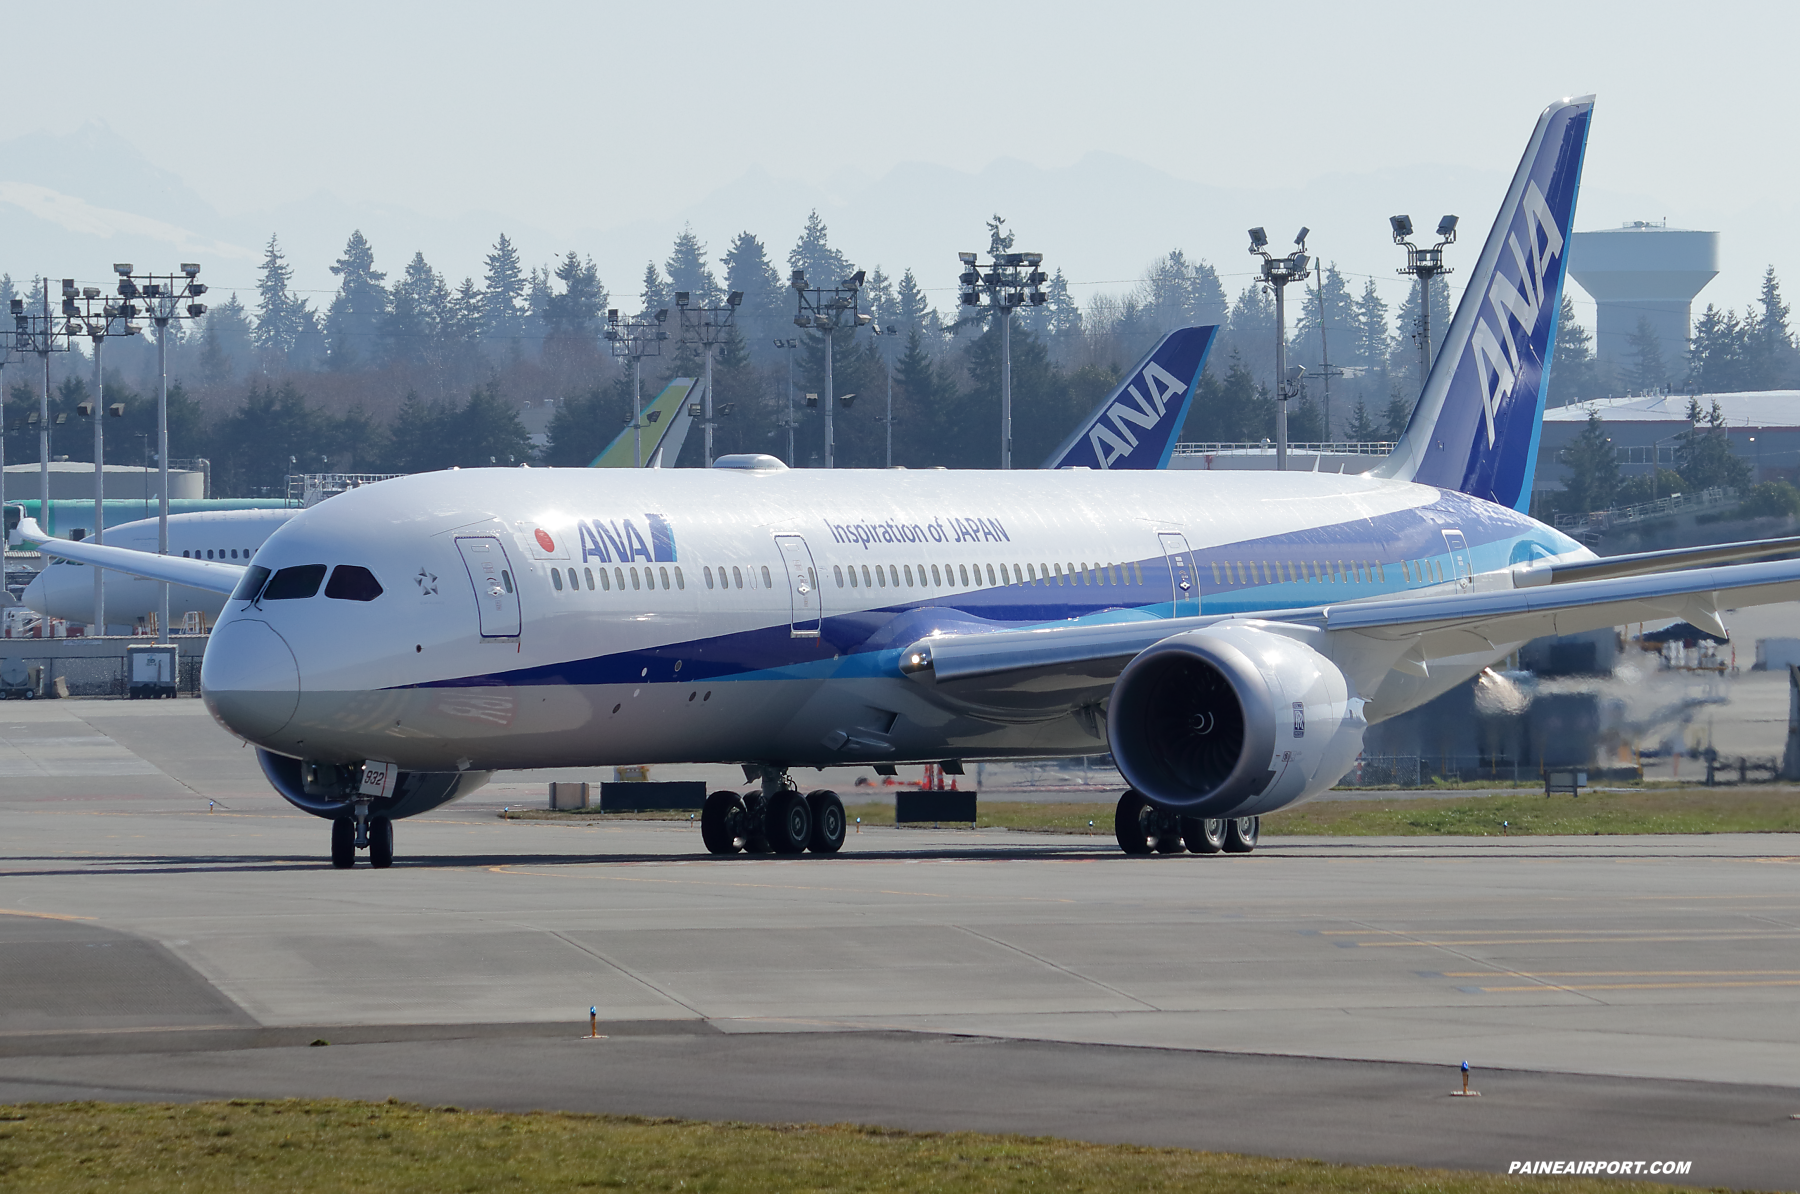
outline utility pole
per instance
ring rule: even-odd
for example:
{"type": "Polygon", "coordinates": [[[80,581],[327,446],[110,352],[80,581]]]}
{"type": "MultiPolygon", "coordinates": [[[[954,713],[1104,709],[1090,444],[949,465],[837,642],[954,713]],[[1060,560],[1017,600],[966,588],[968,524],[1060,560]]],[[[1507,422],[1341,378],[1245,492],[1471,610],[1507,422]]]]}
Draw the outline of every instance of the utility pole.
{"type": "Polygon", "coordinates": [[[710,468],[714,460],[714,432],[713,361],[716,347],[725,341],[731,330],[736,310],[743,300],[743,291],[734,291],[729,294],[725,307],[690,307],[691,292],[677,292],[675,298],[682,344],[699,344],[704,350],[704,383],[705,391],[703,417],[705,466],[710,468]]]}
{"type": "Polygon", "coordinates": [[[628,424],[634,431],[634,461],[636,467],[643,468],[643,458],[641,432],[644,426],[641,397],[641,361],[647,356],[661,356],[662,344],[670,335],[663,327],[668,315],[667,309],[658,310],[650,321],[620,321],[618,309],[609,309],[604,337],[608,341],[614,358],[629,358],[632,364],[634,400],[633,415],[628,424]]]}
{"type": "MultiPolygon", "coordinates": [[[[167,410],[168,379],[167,358],[169,322],[178,319],[199,319],[208,308],[196,300],[207,292],[207,286],[196,281],[201,266],[183,262],[180,275],[135,274],[129,263],[114,265],[119,276],[118,293],[126,301],[122,308],[136,314],[135,301],[143,301],[143,312],[157,327],[159,383],[157,414],[159,477],[158,554],[168,556],[169,478],[169,452],[167,410]]],[[[169,643],[170,587],[167,581],[159,583],[158,643],[169,643]]]]}
{"type": "Polygon", "coordinates": [[[45,534],[54,534],[54,528],[49,501],[50,423],[49,417],[50,357],[52,353],[71,351],[73,336],[81,334],[80,326],[70,322],[68,308],[72,307],[73,279],[64,279],[65,313],[60,320],[52,317],[49,305],[49,280],[41,277],[41,314],[27,313],[25,300],[16,298],[11,301],[10,310],[14,320],[14,343],[18,352],[40,355],[43,363],[43,382],[38,413],[35,418],[39,425],[40,482],[39,517],[40,527],[45,534]]]}
{"type": "Polygon", "coordinates": [[[997,214],[990,223],[990,263],[981,267],[975,253],[964,252],[957,254],[964,270],[959,276],[961,306],[985,310],[999,319],[1001,334],[1001,416],[1000,469],[1010,469],[1012,453],[1012,416],[1010,330],[1013,313],[1022,306],[1040,307],[1048,300],[1041,287],[1048,277],[1042,270],[1043,253],[1011,252],[1015,234],[1002,231],[1005,220],[997,214]]]}
{"type": "Polygon", "coordinates": [[[1430,281],[1434,276],[1453,272],[1443,264],[1443,248],[1455,242],[1458,217],[1452,214],[1442,217],[1436,231],[1439,241],[1434,247],[1422,249],[1412,244],[1413,226],[1409,216],[1399,215],[1389,218],[1394,242],[1407,250],[1408,264],[1397,271],[1401,274],[1416,276],[1419,282],[1420,322],[1418,331],[1420,354],[1420,384],[1422,392],[1432,364],[1430,281]]]}
{"type": "Polygon", "coordinates": [[[1343,370],[1332,367],[1329,360],[1327,332],[1327,320],[1323,282],[1322,261],[1315,261],[1321,344],[1321,356],[1320,375],[1323,380],[1323,403],[1324,439],[1329,442],[1335,439],[1332,429],[1330,383],[1332,376],[1343,376],[1343,370]]]}
{"type": "MultiPolygon", "coordinates": [[[[92,396],[80,409],[82,416],[92,419],[94,438],[94,525],[92,539],[96,544],[104,544],[105,451],[104,436],[105,413],[103,367],[103,344],[109,335],[129,336],[139,332],[139,326],[130,322],[130,316],[136,314],[136,307],[128,302],[122,304],[102,300],[99,287],[83,287],[81,294],[82,320],[92,345],[94,378],[92,396]]],[[[93,623],[95,634],[106,635],[105,592],[105,568],[93,567],[94,604],[93,623]]],[[[128,275],[131,267],[126,264],[123,271],[128,275]]]]}
{"type": "Polygon", "coordinates": [[[1309,229],[1303,226],[1295,238],[1296,251],[1283,257],[1275,257],[1266,250],[1268,241],[1264,228],[1257,227],[1249,230],[1250,252],[1262,258],[1261,277],[1274,291],[1276,307],[1277,441],[1277,471],[1286,471],[1288,467],[1288,400],[1299,391],[1300,378],[1305,374],[1305,366],[1295,366],[1291,376],[1286,364],[1284,291],[1287,283],[1305,278],[1310,271],[1310,261],[1305,244],[1309,229]]]}
{"type": "MultiPolygon", "coordinates": [[[[812,288],[807,285],[804,270],[796,268],[791,274],[790,285],[796,292],[798,307],[794,322],[797,326],[818,331],[824,339],[824,468],[835,468],[833,365],[835,331],[847,326],[851,331],[869,324],[873,317],[858,311],[860,291],[865,278],[865,271],[858,270],[835,287],[812,288]]],[[[851,394],[840,399],[847,410],[855,395],[851,394]]]]}

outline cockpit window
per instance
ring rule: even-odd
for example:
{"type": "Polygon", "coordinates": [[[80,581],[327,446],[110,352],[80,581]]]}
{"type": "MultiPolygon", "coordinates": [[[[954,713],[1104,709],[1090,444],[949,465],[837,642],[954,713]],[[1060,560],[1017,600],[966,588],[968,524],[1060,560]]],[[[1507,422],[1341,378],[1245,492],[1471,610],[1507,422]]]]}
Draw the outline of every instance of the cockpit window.
{"type": "Polygon", "coordinates": [[[304,599],[312,597],[317,593],[327,571],[326,564],[313,564],[284,568],[274,573],[262,593],[262,600],[304,599]]]}
{"type": "Polygon", "coordinates": [[[270,570],[264,567],[253,565],[248,567],[232,595],[232,600],[241,601],[254,601],[270,575],[270,570]]]}
{"type": "Polygon", "coordinates": [[[383,589],[370,571],[360,566],[350,565],[338,565],[332,572],[325,590],[326,598],[357,601],[371,601],[382,595],[383,589]]]}

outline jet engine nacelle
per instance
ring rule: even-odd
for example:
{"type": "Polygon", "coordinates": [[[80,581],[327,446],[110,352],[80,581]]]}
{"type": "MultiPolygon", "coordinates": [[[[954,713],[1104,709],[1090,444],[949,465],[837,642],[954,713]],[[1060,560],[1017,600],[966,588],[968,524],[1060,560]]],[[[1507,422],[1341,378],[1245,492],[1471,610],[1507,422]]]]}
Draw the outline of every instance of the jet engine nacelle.
{"type": "Polygon", "coordinates": [[[1360,750],[1365,723],[1362,706],[1339,667],[1303,641],[1250,623],[1209,628],[1168,637],[1137,655],[1117,679],[1108,708],[1109,737],[1115,761],[1133,787],[1157,806],[1186,815],[1212,818],[1259,815],[1326,791],[1348,771],[1360,750]]]}
{"type": "MultiPolygon", "coordinates": [[[[257,748],[258,760],[267,779],[284,799],[306,812],[329,819],[352,817],[363,769],[359,766],[343,766],[301,760],[257,748]]],[[[391,794],[371,800],[370,815],[396,820],[432,809],[473,791],[487,783],[492,772],[401,772],[396,777],[391,794]]]]}

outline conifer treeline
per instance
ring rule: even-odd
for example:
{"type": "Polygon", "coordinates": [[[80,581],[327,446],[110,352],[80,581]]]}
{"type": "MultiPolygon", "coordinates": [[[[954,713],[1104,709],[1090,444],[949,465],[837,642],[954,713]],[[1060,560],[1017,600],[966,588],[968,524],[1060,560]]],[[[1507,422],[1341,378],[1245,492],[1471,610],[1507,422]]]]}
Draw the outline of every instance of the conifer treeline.
{"type": "MultiPolygon", "coordinates": [[[[719,426],[717,450],[786,453],[791,370],[797,465],[817,462],[822,428],[798,396],[823,391],[823,339],[796,327],[788,271],[801,268],[815,287],[867,269],[862,308],[887,335],[838,333],[834,357],[835,393],[856,395],[835,417],[840,466],[881,466],[891,368],[895,464],[990,467],[998,457],[999,361],[997,329],[954,306],[954,291],[934,301],[909,268],[898,276],[839,251],[815,211],[779,269],[762,239],[744,231],[717,257],[687,228],[661,263],[648,262],[633,291],[611,292],[591,259],[571,250],[554,262],[529,268],[504,234],[484,257],[483,277],[452,284],[417,252],[396,275],[379,268],[375,246],[355,231],[331,269],[339,288],[322,308],[295,291],[292,268],[275,237],[267,243],[253,302],[221,295],[199,326],[186,329],[170,355],[179,390],[171,406],[172,456],[211,458],[217,494],[243,494],[279,487],[288,471],[400,471],[493,463],[585,464],[618,433],[632,410],[630,371],[612,358],[602,334],[609,308],[628,320],[649,318],[684,290],[697,307],[743,292],[734,334],[715,358],[716,398],[735,412],[719,426]]],[[[1176,250],[1150,264],[1135,288],[1078,302],[1061,270],[1046,284],[1047,304],[1018,314],[1012,340],[1016,462],[1040,460],[1160,336],[1178,325],[1217,323],[1224,329],[1181,438],[1191,441],[1256,441],[1273,434],[1273,301],[1254,281],[1229,298],[1216,268],[1176,250]]],[[[1404,425],[1418,390],[1418,290],[1393,313],[1369,278],[1359,287],[1330,265],[1312,285],[1290,291],[1290,358],[1312,374],[1289,419],[1293,441],[1392,439],[1404,425]],[[1329,428],[1321,365],[1331,364],[1329,428]]],[[[1663,361],[1646,326],[1626,370],[1603,373],[1566,298],[1552,384],[1552,402],[1696,379],[1708,390],[1792,383],[1800,369],[1772,270],[1760,305],[1741,314],[1709,308],[1697,322],[1690,360],[1663,361]]],[[[108,344],[109,402],[127,400],[128,418],[109,430],[109,461],[134,464],[145,454],[150,345],[113,339],[108,344]]],[[[669,378],[699,372],[698,351],[671,338],[643,367],[646,403],[669,378]]],[[[35,430],[21,425],[35,403],[29,383],[13,381],[7,459],[35,460],[35,430]]],[[[74,353],[57,363],[56,412],[70,419],[87,392],[88,370],[74,353]]],[[[59,430],[54,453],[87,459],[90,436],[59,430]]],[[[1434,340],[1450,325],[1448,288],[1433,289],[1434,340]]],[[[998,216],[989,226],[995,244],[1009,234],[998,216]]],[[[693,435],[681,463],[693,463],[701,437],[693,435]]],[[[11,277],[0,279],[0,299],[13,297],[11,277]]]]}

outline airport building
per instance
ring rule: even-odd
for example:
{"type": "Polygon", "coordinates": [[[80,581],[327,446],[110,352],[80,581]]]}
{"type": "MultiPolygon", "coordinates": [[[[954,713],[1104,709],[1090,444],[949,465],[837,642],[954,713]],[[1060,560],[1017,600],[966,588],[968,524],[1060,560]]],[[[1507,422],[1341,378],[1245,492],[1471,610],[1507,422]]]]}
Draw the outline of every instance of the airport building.
{"type": "Polygon", "coordinates": [[[1599,399],[1546,411],[1533,488],[1535,493],[1561,491],[1568,476],[1560,454],[1584,431],[1590,410],[1600,416],[1617,452],[1621,473],[1626,479],[1650,473],[1654,467],[1674,470],[1680,437],[1693,428],[1687,416],[1692,398],[1708,413],[1716,401],[1723,413],[1733,453],[1752,466],[1752,483],[1780,479],[1794,481],[1800,473],[1800,389],[1716,394],[1665,394],[1599,399]]]}

